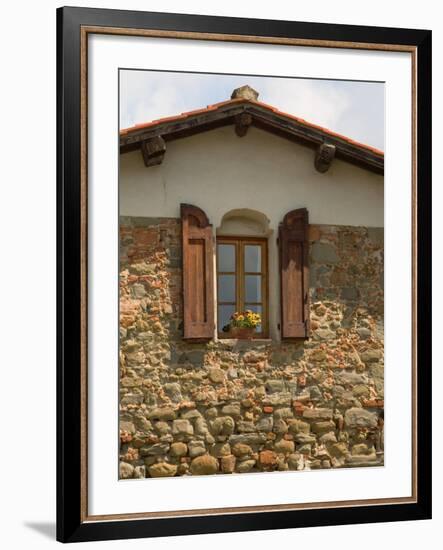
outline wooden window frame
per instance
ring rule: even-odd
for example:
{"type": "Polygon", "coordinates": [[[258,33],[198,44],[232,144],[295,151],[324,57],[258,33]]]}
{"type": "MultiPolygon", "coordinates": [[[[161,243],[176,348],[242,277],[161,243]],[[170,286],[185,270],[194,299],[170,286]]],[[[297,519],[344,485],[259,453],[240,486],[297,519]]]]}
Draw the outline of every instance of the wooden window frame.
{"type": "Polygon", "coordinates": [[[223,304],[228,305],[235,305],[236,311],[245,310],[245,275],[261,275],[261,302],[248,302],[249,305],[262,305],[262,332],[254,334],[253,339],[265,339],[269,338],[269,286],[268,241],[267,237],[237,236],[216,236],[216,274],[217,296],[216,311],[217,333],[219,339],[225,339],[230,337],[218,325],[218,306],[223,304]],[[235,244],[235,272],[218,271],[218,244],[235,244]],[[244,272],[244,245],[256,244],[261,247],[261,272],[244,272]],[[235,275],[235,291],[236,303],[230,302],[220,302],[218,298],[219,294],[219,275],[235,275]]]}

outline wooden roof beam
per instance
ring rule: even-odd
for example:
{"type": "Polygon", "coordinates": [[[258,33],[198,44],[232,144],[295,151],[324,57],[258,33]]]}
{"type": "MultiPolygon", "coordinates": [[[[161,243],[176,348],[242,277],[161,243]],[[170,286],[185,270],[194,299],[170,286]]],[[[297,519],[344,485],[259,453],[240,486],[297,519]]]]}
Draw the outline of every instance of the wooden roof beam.
{"type": "Polygon", "coordinates": [[[328,171],[330,167],[335,156],[336,150],[336,146],[329,143],[323,143],[318,146],[316,151],[314,163],[316,170],[321,173],[324,173],[328,171]]]}
{"type": "Polygon", "coordinates": [[[166,144],[164,140],[161,136],[155,136],[155,137],[142,141],[140,146],[144,162],[146,167],[152,167],[150,166],[160,165],[163,161],[166,150],[166,144]]]}
{"type": "Polygon", "coordinates": [[[244,137],[247,133],[248,130],[252,123],[252,115],[246,112],[240,114],[235,116],[235,132],[238,137],[244,137]]]}

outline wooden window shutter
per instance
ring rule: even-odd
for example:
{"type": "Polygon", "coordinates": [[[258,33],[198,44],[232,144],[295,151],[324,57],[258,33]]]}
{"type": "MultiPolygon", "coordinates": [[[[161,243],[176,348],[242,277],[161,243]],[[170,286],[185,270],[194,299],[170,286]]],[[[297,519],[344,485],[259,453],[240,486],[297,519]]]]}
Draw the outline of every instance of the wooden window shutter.
{"type": "Polygon", "coordinates": [[[206,215],[199,207],[182,203],[181,208],[183,254],[183,299],[184,339],[211,339],[214,335],[214,273],[213,266],[214,258],[212,228],[206,215]]]}
{"type": "Polygon", "coordinates": [[[279,227],[280,282],[281,300],[281,338],[306,338],[309,334],[309,313],[308,292],[309,278],[308,255],[308,212],[306,208],[288,211],[279,227]]]}

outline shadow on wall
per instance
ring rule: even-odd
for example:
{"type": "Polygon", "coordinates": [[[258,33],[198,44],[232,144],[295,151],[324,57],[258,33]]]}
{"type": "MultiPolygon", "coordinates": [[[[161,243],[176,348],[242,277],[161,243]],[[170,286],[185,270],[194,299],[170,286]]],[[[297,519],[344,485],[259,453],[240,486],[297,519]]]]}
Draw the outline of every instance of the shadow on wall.
{"type": "Polygon", "coordinates": [[[224,215],[219,226],[216,231],[217,236],[218,235],[230,236],[228,235],[243,236],[268,237],[272,232],[269,226],[270,220],[262,213],[255,210],[242,208],[231,210],[224,215]]]}

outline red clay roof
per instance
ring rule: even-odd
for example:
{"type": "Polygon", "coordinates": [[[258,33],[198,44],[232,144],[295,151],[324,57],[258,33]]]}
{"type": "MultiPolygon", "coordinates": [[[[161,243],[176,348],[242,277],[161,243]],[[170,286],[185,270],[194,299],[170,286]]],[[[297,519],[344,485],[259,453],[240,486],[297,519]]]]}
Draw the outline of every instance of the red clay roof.
{"type": "Polygon", "coordinates": [[[283,117],[287,118],[307,127],[318,130],[325,134],[345,141],[359,148],[364,149],[380,156],[384,156],[384,152],[378,149],[363,143],[354,140],[348,137],[321,126],[312,123],[288,113],[283,112],[272,106],[259,101],[249,100],[242,98],[228,100],[211,105],[209,105],[205,108],[185,112],[175,116],[166,117],[143,123],[124,129],[120,130],[120,136],[124,136],[140,130],[153,128],[164,123],[180,121],[192,116],[218,110],[222,107],[244,103],[259,107],[283,117]]]}

